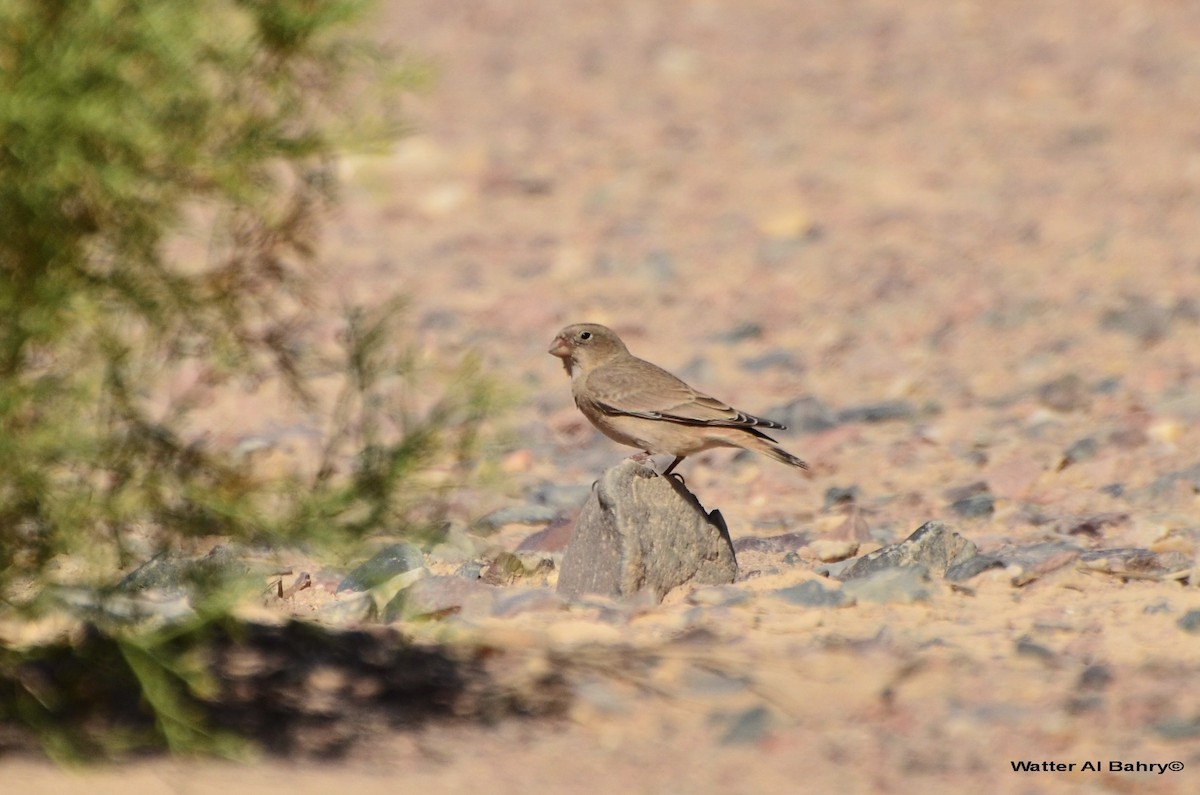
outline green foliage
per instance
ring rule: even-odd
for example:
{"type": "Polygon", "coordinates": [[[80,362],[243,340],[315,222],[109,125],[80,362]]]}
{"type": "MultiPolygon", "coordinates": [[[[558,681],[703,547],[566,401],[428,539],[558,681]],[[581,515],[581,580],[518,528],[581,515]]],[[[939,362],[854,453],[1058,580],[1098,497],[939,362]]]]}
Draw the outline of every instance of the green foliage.
{"type": "MultiPolygon", "coordinates": [[[[0,5],[0,607],[53,603],[54,566],[66,559],[98,563],[74,579],[101,584],[133,560],[126,547],[133,531],[171,547],[189,537],[217,535],[264,540],[345,542],[377,531],[418,532],[440,521],[439,495],[469,469],[479,427],[495,395],[469,360],[449,374],[433,373],[404,350],[397,304],[347,312],[341,393],[326,426],[323,460],[315,477],[266,480],[246,460],[187,437],[184,421],[205,391],[271,376],[282,377],[303,406],[321,408],[307,388],[301,317],[312,302],[315,243],[322,214],[335,198],[334,158],[343,148],[385,142],[399,134],[398,98],[425,77],[368,42],[350,26],[365,11],[362,0],[214,0],[202,3],[142,2],[138,0],[8,0],[0,5]],[[173,372],[197,372],[196,388],[164,408],[152,400],[173,372]],[[180,240],[206,238],[203,257],[175,253],[180,240]]],[[[155,716],[155,736],[174,749],[221,749],[225,740],[208,736],[188,702],[206,687],[185,647],[163,635],[114,633],[120,655],[106,659],[133,679],[155,716]]],[[[34,687],[0,698],[0,718],[18,719],[42,732],[48,747],[69,748],[78,736],[47,719],[34,687]]],[[[3,669],[19,670],[21,654],[7,651],[3,669]]]]}

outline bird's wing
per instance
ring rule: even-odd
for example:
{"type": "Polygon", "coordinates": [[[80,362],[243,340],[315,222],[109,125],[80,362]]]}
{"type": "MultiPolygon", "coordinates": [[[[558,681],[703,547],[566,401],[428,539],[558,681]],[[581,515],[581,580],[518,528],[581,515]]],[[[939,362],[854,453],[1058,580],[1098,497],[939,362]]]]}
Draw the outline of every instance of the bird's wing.
{"type": "Polygon", "coordinates": [[[696,390],[658,366],[632,357],[596,369],[588,375],[581,399],[591,402],[596,409],[605,414],[630,416],[689,425],[754,429],[759,427],[785,429],[780,423],[746,414],[717,399],[696,390]]]}

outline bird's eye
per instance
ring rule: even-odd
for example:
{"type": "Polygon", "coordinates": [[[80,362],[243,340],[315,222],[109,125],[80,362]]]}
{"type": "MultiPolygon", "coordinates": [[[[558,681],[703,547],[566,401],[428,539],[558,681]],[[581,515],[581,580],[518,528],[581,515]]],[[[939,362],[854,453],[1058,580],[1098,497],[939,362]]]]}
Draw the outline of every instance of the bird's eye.
{"type": "Polygon", "coordinates": [[[592,333],[588,331],[584,331],[579,334],[579,339],[582,341],[586,341],[592,338],[592,333]]]}

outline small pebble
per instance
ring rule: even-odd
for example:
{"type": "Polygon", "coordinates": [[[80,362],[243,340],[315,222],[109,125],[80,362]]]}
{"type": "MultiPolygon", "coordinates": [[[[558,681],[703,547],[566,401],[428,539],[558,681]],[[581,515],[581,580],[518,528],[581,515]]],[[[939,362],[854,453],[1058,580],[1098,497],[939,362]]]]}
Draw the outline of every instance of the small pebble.
{"type": "Polygon", "coordinates": [[[1191,633],[1200,633],[1200,610],[1193,609],[1184,614],[1177,622],[1178,626],[1185,631],[1191,633]]]}

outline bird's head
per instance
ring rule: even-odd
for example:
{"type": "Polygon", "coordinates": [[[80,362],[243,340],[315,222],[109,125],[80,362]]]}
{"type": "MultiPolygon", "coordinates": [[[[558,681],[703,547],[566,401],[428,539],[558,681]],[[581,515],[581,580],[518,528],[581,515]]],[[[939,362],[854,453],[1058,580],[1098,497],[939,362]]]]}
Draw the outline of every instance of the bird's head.
{"type": "Polygon", "coordinates": [[[550,354],[562,359],[564,367],[569,375],[573,375],[573,369],[576,365],[585,373],[615,356],[627,353],[627,348],[617,335],[607,327],[597,324],[583,323],[568,326],[558,333],[549,349],[550,354]]]}

